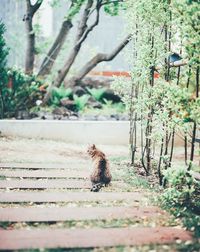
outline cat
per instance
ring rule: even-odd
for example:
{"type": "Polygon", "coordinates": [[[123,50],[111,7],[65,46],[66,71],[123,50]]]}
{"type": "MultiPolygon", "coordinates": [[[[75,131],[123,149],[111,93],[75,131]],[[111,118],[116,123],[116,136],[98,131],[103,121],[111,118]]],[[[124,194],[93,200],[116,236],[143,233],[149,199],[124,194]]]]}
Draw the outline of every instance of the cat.
{"type": "Polygon", "coordinates": [[[104,153],[98,149],[97,149],[95,145],[93,144],[88,148],[87,152],[92,159],[93,160],[93,164],[94,166],[93,171],[90,177],[93,187],[92,186],[91,191],[96,192],[100,190],[104,185],[106,186],[110,183],[112,178],[109,167],[109,163],[104,153]]]}

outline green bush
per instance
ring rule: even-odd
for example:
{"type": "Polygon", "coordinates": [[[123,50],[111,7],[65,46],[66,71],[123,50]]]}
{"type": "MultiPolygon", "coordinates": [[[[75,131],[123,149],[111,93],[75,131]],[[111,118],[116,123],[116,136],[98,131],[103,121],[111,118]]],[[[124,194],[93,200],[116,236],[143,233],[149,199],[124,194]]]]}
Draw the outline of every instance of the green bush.
{"type": "Polygon", "coordinates": [[[62,85],[58,88],[59,87],[54,87],[52,90],[51,97],[51,101],[52,105],[54,105],[58,106],[60,103],[60,101],[61,99],[69,97],[71,94],[72,96],[72,90],[71,88],[67,88],[67,89],[62,85]]]}
{"type": "Polygon", "coordinates": [[[167,169],[164,174],[167,183],[167,187],[159,199],[163,207],[171,213],[177,218],[181,218],[183,224],[188,230],[193,231],[196,237],[200,237],[200,217],[198,214],[200,210],[200,198],[199,194],[200,190],[200,184],[193,178],[191,173],[185,168],[181,167],[176,169],[172,168],[167,169]]]}
{"type": "Polygon", "coordinates": [[[11,117],[15,116],[15,113],[19,110],[28,110],[35,105],[36,100],[41,99],[42,99],[42,95],[39,89],[41,82],[37,81],[35,76],[31,76],[24,74],[22,70],[16,69],[11,69],[6,72],[8,81],[5,83],[2,89],[3,105],[3,113],[5,118],[11,117]]]}
{"type": "Polygon", "coordinates": [[[77,111],[79,111],[83,110],[83,109],[87,103],[89,98],[89,95],[85,95],[87,94],[80,96],[80,97],[76,95],[73,95],[73,97],[77,111]]]}
{"type": "Polygon", "coordinates": [[[99,89],[94,88],[90,89],[91,88],[87,88],[87,90],[95,100],[100,101],[102,98],[103,94],[104,94],[106,89],[104,88],[97,88],[99,89]]]}
{"type": "Polygon", "coordinates": [[[194,184],[195,183],[193,178],[191,172],[188,171],[187,168],[181,167],[177,168],[168,168],[164,173],[164,179],[166,180],[167,186],[162,196],[164,202],[171,205],[187,205],[189,204],[192,193],[195,191],[194,184]]]}
{"type": "Polygon", "coordinates": [[[5,40],[3,36],[5,31],[5,26],[0,20],[0,114],[1,118],[6,118],[15,116],[15,113],[19,110],[27,110],[35,105],[35,101],[38,99],[42,99],[41,92],[39,91],[39,87],[41,83],[37,81],[35,76],[29,76],[24,74],[21,70],[17,69],[6,69],[6,58],[8,54],[8,49],[6,46],[5,40]]]}

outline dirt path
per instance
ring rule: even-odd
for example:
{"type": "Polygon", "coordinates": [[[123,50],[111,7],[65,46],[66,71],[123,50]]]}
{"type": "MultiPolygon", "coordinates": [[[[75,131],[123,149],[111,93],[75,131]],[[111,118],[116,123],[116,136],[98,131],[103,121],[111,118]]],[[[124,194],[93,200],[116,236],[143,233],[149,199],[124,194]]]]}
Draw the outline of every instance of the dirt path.
{"type": "Polygon", "coordinates": [[[127,183],[127,168],[123,160],[128,156],[127,147],[123,146],[99,146],[108,156],[111,161],[113,180],[111,187],[104,188],[98,193],[89,192],[90,186],[89,176],[91,163],[85,153],[86,146],[77,146],[59,142],[49,141],[0,138],[0,145],[1,158],[0,171],[0,250],[41,249],[53,249],[64,248],[73,251],[150,251],[153,247],[154,251],[175,251],[177,243],[191,241],[191,235],[176,224],[172,222],[172,218],[165,212],[152,204],[149,199],[153,194],[149,190],[127,183]]]}

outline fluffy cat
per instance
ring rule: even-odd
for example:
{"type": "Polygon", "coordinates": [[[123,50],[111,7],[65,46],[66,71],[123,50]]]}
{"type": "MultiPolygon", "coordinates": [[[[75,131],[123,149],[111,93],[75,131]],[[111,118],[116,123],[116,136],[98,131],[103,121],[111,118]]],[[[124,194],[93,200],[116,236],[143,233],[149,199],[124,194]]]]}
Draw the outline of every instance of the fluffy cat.
{"type": "Polygon", "coordinates": [[[98,149],[97,149],[95,145],[93,144],[88,148],[87,152],[92,159],[93,161],[93,171],[90,177],[90,179],[93,185],[91,191],[99,191],[101,187],[105,185],[106,186],[110,183],[112,178],[109,167],[109,163],[104,153],[98,149]]]}

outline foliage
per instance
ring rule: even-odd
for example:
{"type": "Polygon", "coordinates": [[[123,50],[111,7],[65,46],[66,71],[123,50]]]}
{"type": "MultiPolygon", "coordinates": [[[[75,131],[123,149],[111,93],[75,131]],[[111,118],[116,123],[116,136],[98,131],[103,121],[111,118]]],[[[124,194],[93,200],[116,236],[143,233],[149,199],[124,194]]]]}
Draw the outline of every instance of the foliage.
{"type": "Polygon", "coordinates": [[[100,101],[102,98],[103,94],[104,94],[106,89],[104,88],[87,88],[87,90],[91,95],[91,96],[97,100],[98,101],[100,101]]]}
{"type": "Polygon", "coordinates": [[[185,227],[186,226],[188,230],[194,231],[195,235],[200,238],[200,216],[195,213],[199,213],[200,207],[199,200],[199,196],[200,184],[193,178],[192,173],[187,171],[187,169],[183,167],[178,168],[171,168],[165,171],[165,178],[167,182],[167,187],[164,191],[160,198],[163,207],[169,210],[173,214],[174,214],[176,218],[181,218],[182,221],[185,227]]]}
{"type": "Polygon", "coordinates": [[[83,110],[87,103],[89,98],[89,95],[86,94],[81,96],[80,97],[76,95],[73,95],[73,97],[77,111],[79,111],[83,110]]]}
{"type": "Polygon", "coordinates": [[[125,106],[122,102],[114,103],[113,104],[112,100],[108,100],[104,98],[103,99],[103,103],[104,101],[103,108],[103,109],[107,110],[111,112],[112,111],[116,113],[116,112],[119,113],[123,113],[125,110],[125,106]]]}
{"type": "Polygon", "coordinates": [[[29,76],[25,75],[22,71],[15,69],[6,69],[6,58],[8,54],[8,50],[3,36],[5,30],[4,25],[0,22],[0,85],[1,107],[1,118],[5,118],[14,116],[16,112],[21,109],[26,109],[30,108],[34,104],[36,100],[40,98],[41,94],[38,88],[41,84],[36,79],[34,76],[29,76]]]}
{"type": "Polygon", "coordinates": [[[77,14],[78,14],[82,6],[86,1],[84,0],[78,0],[76,1],[72,1],[72,7],[69,12],[67,16],[66,15],[66,19],[71,19],[71,21],[73,17],[77,14]]]}
{"type": "MultiPolygon", "coordinates": [[[[119,14],[119,10],[124,7],[123,1],[119,0],[120,1],[114,1],[114,2],[111,0],[105,0],[103,3],[104,7],[104,11],[108,14],[112,16],[115,16],[119,14]]],[[[68,13],[65,18],[68,19],[72,19],[79,13],[81,8],[86,2],[86,0],[75,0],[77,1],[71,0],[72,7],[68,13]]],[[[50,2],[50,6],[54,7],[58,7],[60,3],[60,0],[51,0],[50,2]]]]}
{"type": "Polygon", "coordinates": [[[60,100],[64,98],[66,98],[72,95],[72,90],[71,88],[67,88],[67,90],[62,84],[61,87],[57,88],[59,87],[53,87],[51,94],[51,102],[52,104],[57,106],[58,105],[60,104],[60,100]]]}
{"type": "Polygon", "coordinates": [[[105,1],[108,3],[104,6],[104,11],[108,14],[112,16],[115,16],[119,14],[119,10],[125,8],[125,5],[124,7],[123,1],[114,1],[114,2],[109,0],[105,1]]]}
{"type": "Polygon", "coordinates": [[[4,106],[3,111],[4,109],[4,117],[10,117],[14,116],[17,111],[23,109],[21,110],[26,110],[30,108],[34,105],[35,105],[35,101],[39,99],[42,99],[42,95],[39,89],[40,85],[42,84],[38,81],[37,81],[35,76],[32,76],[26,75],[21,71],[17,69],[11,69],[6,72],[7,73],[7,77],[9,81],[5,83],[2,89],[3,102],[4,106]]]}
{"type": "Polygon", "coordinates": [[[195,189],[194,188],[194,180],[191,173],[184,167],[180,167],[175,169],[174,168],[170,168],[165,171],[164,174],[164,178],[167,182],[168,187],[164,192],[162,196],[164,201],[165,201],[172,206],[179,205],[189,205],[190,200],[191,196],[195,189]]]}
{"type": "Polygon", "coordinates": [[[175,17],[174,22],[178,28],[180,32],[182,40],[183,45],[187,55],[190,60],[189,64],[193,65],[198,64],[200,63],[200,57],[199,59],[200,51],[200,35],[199,33],[200,25],[198,21],[200,17],[200,8],[199,1],[197,0],[176,0],[171,2],[171,8],[175,17]]]}

